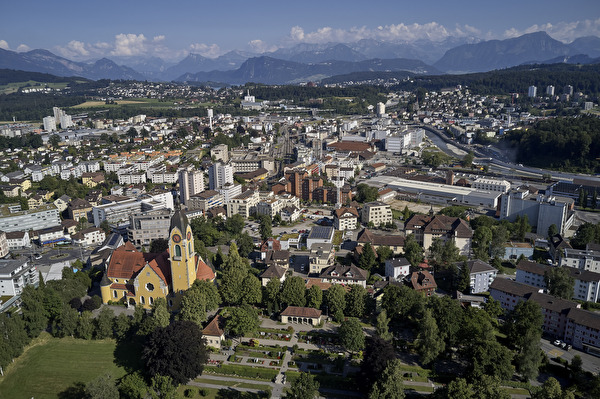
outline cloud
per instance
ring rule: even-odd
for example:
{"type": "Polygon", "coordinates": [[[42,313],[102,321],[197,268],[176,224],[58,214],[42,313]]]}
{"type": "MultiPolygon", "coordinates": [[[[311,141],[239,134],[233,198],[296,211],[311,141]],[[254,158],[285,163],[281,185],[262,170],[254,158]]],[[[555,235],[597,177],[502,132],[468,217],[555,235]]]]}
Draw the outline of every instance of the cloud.
{"type": "Polygon", "coordinates": [[[0,48],[5,50],[9,50],[10,49],[8,44],[7,41],[3,40],[0,40],[0,48]]]}
{"type": "Polygon", "coordinates": [[[352,42],[364,39],[374,39],[386,41],[404,41],[411,42],[423,39],[428,39],[434,41],[441,41],[451,36],[458,37],[474,36],[482,34],[477,28],[469,25],[457,25],[450,29],[436,22],[432,22],[424,24],[404,24],[404,23],[379,26],[373,29],[365,26],[359,27],[352,27],[348,29],[336,29],[329,27],[322,27],[312,32],[305,32],[303,28],[299,26],[292,27],[288,38],[292,42],[323,43],[332,42],[352,42]]]}
{"type": "Polygon", "coordinates": [[[252,51],[259,53],[270,52],[277,50],[279,48],[276,46],[270,45],[263,41],[259,39],[254,39],[256,40],[251,40],[248,44],[252,51]]]}
{"type": "Polygon", "coordinates": [[[30,47],[24,44],[21,44],[17,47],[16,51],[19,52],[25,52],[30,51],[30,47]]]}
{"type": "Polygon", "coordinates": [[[163,35],[158,35],[153,38],[153,42],[157,43],[160,42],[164,41],[165,40],[165,36],[163,35]]]}
{"type": "Polygon", "coordinates": [[[550,23],[540,24],[535,24],[530,26],[525,29],[521,30],[514,28],[515,27],[506,30],[503,35],[504,38],[511,38],[520,36],[524,34],[542,31],[546,32],[555,39],[565,42],[570,42],[579,37],[592,35],[596,36],[600,36],[600,18],[593,20],[587,20],[568,22],[559,22],[555,24],[550,23]]]}
{"type": "Polygon", "coordinates": [[[203,43],[194,43],[189,46],[189,52],[199,54],[206,57],[213,58],[218,57],[221,53],[220,47],[216,44],[212,44],[208,45],[203,43]]]}
{"type": "Polygon", "coordinates": [[[113,49],[110,54],[116,56],[129,56],[142,55],[146,53],[146,44],[147,38],[142,34],[137,35],[135,34],[119,34],[115,36],[115,44],[113,49]]]}

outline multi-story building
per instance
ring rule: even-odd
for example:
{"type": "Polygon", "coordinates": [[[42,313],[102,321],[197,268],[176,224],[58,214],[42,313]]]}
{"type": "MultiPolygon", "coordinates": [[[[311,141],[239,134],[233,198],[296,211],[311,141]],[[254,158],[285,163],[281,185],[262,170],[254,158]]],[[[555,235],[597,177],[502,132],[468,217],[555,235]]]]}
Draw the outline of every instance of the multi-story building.
{"type": "Polygon", "coordinates": [[[7,236],[9,234],[13,234],[11,233],[6,233],[2,231],[0,231],[0,258],[2,258],[8,255],[9,253],[10,248],[11,250],[7,236]]]}
{"type": "Polygon", "coordinates": [[[309,272],[312,274],[319,274],[325,269],[333,265],[335,261],[335,251],[332,243],[318,243],[313,245],[310,249],[309,262],[309,272]]]}
{"type": "Polygon", "coordinates": [[[376,226],[384,225],[393,222],[391,207],[391,205],[376,201],[364,204],[361,213],[361,222],[365,224],[371,223],[376,226]]]}
{"type": "Polygon", "coordinates": [[[588,250],[581,250],[570,248],[562,248],[562,256],[560,256],[559,264],[563,266],[600,273],[600,251],[588,250]]]}
{"type": "Polygon", "coordinates": [[[10,232],[28,230],[37,230],[50,227],[60,226],[60,219],[58,210],[54,204],[49,204],[38,207],[38,209],[21,211],[20,206],[8,205],[0,206],[0,231],[10,232]]]}
{"type": "Polygon", "coordinates": [[[29,265],[26,258],[19,258],[21,259],[8,260],[0,259],[0,296],[18,296],[22,293],[23,289],[26,285],[30,285],[37,286],[39,283],[39,273],[37,269],[34,265],[29,265]]]}
{"type": "MultiPolygon", "coordinates": [[[[487,263],[477,259],[466,262],[467,268],[469,269],[470,283],[470,292],[465,294],[472,294],[486,292],[489,290],[489,286],[497,276],[498,270],[487,263]]],[[[464,267],[464,263],[456,265],[460,268],[464,267]]]]}
{"type": "Polygon", "coordinates": [[[71,238],[74,244],[84,246],[98,245],[104,242],[106,238],[106,234],[103,229],[92,227],[91,228],[85,229],[71,236],[71,238]]]}
{"type": "Polygon", "coordinates": [[[6,233],[6,239],[9,250],[27,248],[31,247],[31,242],[30,237],[28,231],[16,231],[12,232],[6,233]]]}
{"type": "Polygon", "coordinates": [[[529,86],[528,91],[528,97],[536,97],[537,93],[537,87],[532,85],[533,86],[529,86]]]}
{"type": "Polygon", "coordinates": [[[188,205],[188,202],[191,196],[195,195],[205,190],[204,177],[204,172],[197,170],[188,168],[186,169],[180,170],[178,174],[179,184],[180,199],[183,204],[188,205]]]}
{"type": "Polygon", "coordinates": [[[485,178],[478,178],[473,182],[472,187],[476,189],[488,191],[496,191],[504,193],[509,192],[511,185],[508,181],[504,180],[485,178]]]}
{"type": "Polygon", "coordinates": [[[429,249],[434,239],[439,237],[443,241],[453,240],[455,244],[459,249],[461,254],[468,256],[470,252],[473,233],[467,222],[459,218],[454,218],[443,215],[428,216],[426,215],[413,215],[405,224],[405,234],[414,234],[417,242],[425,249],[429,249]]]}
{"type": "Polygon", "coordinates": [[[355,207],[349,207],[347,208],[343,207],[334,211],[334,225],[335,229],[340,230],[352,230],[356,229],[357,222],[359,217],[358,212],[355,207]]]}
{"type": "Polygon", "coordinates": [[[410,274],[410,268],[411,264],[406,258],[402,257],[396,258],[390,258],[385,261],[385,276],[390,277],[396,280],[400,280],[402,279],[410,274]]]}
{"type": "Polygon", "coordinates": [[[221,144],[214,146],[210,151],[211,158],[214,157],[217,161],[221,161],[225,163],[229,162],[229,155],[228,146],[225,144],[221,144]]]}
{"type": "Polygon", "coordinates": [[[402,253],[404,248],[405,238],[403,235],[393,234],[376,234],[366,228],[358,234],[357,241],[361,246],[369,242],[375,252],[379,247],[385,246],[390,248],[395,255],[402,253]]]}
{"type": "Polygon", "coordinates": [[[239,214],[245,218],[247,218],[251,215],[256,213],[256,207],[259,201],[259,195],[258,191],[248,190],[226,202],[227,217],[230,217],[235,214],[239,214]]]}
{"type": "Polygon", "coordinates": [[[235,183],[228,183],[223,186],[217,189],[216,191],[218,191],[223,197],[225,203],[229,201],[242,193],[242,185],[235,183]]]}
{"type": "Polygon", "coordinates": [[[226,183],[234,184],[233,175],[233,167],[230,165],[217,163],[209,166],[209,189],[214,190],[224,186],[226,183]]]}
{"type": "Polygon", "coordinates": [[[160,209],[152,211],[136,213],[129,216],[129,220],[128,237],[130,242],[137,246],[149,246],[153,240],[168,237],[171,217],[171,211],[168,209],[160,209]]]}
{"type": "Polygon", "coordinates": [[[223,206],[225,202],[222,194],[217,191],[211,190],[206,190],[199,193],[192,195],[189,199],[187,205],[189,210],[201,210],[206,211],[209,209],[220,206],[223,206]]]}
{"type": "Polygon", "coordinates": [[[67,209],[69,218],[78,221],[83,218],[86,218],[86,220],[89,220],[92,209],[92,205],[87,201],[83,199],[75,198],[68,205],[67,209]]]}
{"type": "Polygon", "coordinates": [[[501,195],[500,215],[500,219],[507,219],[512,222],[519,216],[523,217],[527,215],[529,224],[537,227],[537,233],[544,236],[548,233],[548,228],[553,224],[557,227],[559,234],[563,235],[571,226],[574,220],[573,201],[566,198],[560,200],[553,196],[535,195],[530,194],[529,189],[517,189],[501,195]]]}
{"type": "Polygon", "coordinates": [[[319,276],[321,282],[326,283],[347,285],[358,284],[365,288],[366,288],[366,281],[369,273],[365,270],[353,265],[347,266],[336,264],[323,270],[319,276]]]}

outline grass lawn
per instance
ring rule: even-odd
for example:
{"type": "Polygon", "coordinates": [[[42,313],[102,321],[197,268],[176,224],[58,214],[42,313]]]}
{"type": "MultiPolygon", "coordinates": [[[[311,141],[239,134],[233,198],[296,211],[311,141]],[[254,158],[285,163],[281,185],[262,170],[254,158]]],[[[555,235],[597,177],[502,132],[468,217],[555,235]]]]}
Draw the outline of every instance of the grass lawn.
{"type": "Polygon", "coordinates": [[[265,391],[270,390],[270,386],[262,384],[243,383],[232,381],[226,381],[207,378],[202,377],[194,379],[195,382],[202,383],[217,385],[221,385],[234,388],[236,387],[254,389],[264,390],[265,391]]]}
{"type": "Polygon", "coordinates": [[[38,399],[59,397],[59,394],[78,383],[86,383],[106,373],[110,373],[114,378],[119,378],[126,374],[125,370],[114,363],[114,351],[117,344],[112,340],[90,341],[70,338],[58,339],[50,337],[48,333],[43,333],[25,353],[6,369],[5,376],[0,378],[0,390],[2,398],[28,399],[34,397],[38,399]]]}

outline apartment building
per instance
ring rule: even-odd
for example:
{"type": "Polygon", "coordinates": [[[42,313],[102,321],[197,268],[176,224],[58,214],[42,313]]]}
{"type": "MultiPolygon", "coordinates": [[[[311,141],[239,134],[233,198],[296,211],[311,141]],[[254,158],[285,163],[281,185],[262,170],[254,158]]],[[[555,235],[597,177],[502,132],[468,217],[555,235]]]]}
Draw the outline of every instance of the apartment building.
{"type": "Polygon", "coordinates": [[[372,223],[376,226],[384,225],[388,223],[391,223],[393,219],[392,216],[391,206],[382,202],[377,201],[364,204],[361,213],[361,223],[366,224],[372,223]]]}
{"type": "Polygon", "coordinates": [[[247,218],[251,215],[256,213],[256,207],[260,199],[257,191],[252,190],[248,190],[226,202],[227,217],[230,217],[235,214],[239,214],[245,218],[247,218]]]}
{"type": "Polygon", "coordinates": [[[168,237],[170,227],[171,213],[170,209],[161,209],[147,212],[141,212],[130,215],[129,220],[129,227],[127,231],[128,237],[130,242],[137,246],[149,246],[153,240],[168,237]]]}

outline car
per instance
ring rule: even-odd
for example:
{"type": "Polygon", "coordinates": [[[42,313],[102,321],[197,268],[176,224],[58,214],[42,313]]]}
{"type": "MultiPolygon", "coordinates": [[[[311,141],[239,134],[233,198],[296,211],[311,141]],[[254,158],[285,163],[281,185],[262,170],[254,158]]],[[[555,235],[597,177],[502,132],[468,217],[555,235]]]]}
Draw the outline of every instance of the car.
{"type": "Polygon", "coordinates": [[[42,258],[42,255],[38,253],[36,253],[35,255],[34,253],[34,257],[37,261],[38,260],[42,258]]]}
{"type": "Polygon", "coordinates": [[[561,346],[562,342],[561,340],[556,340],[552,343],[556,346],[561,346]]]}

